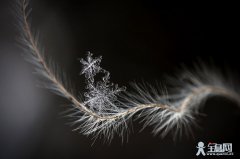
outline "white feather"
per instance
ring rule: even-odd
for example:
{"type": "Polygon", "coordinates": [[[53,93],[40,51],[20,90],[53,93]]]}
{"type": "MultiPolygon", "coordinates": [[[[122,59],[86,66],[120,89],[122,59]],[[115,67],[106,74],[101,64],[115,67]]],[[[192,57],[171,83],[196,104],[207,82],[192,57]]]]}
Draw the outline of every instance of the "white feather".
{"type": "Polygon", "coordinates": [[[223,96],[231,99],[235,101],[240,105],[239,93],[234,88],[235,86],[228,85],[228,81],[215,69],[210,69],[201,65],[195,71],[195,72],[184,70],[182,75],[178,76],[177,80],[170,80],[173,89],[169,95],[166,91],[166,86],[162,87],[154,87],[150,85],[142,84],[134,84],[134,91],[125,93],[123,87],[119,87],[110,83],[109,80],[110,76],[109,72],[100,67],[101,57],[94,58],[89,53],[86,60],[82,59],[81,62],[83,65],[82,74],[85,74],[87,87],[87,91],[85,94],[85,99],[82,101],[74,95],[71,85],[67,87],[69,85],[66,77],[53,62],[49,62],[44,55],[44,51],[40,48],[38,34],[34,37],[27,19],[30,13],[27,0],[18,0],[16,13],[18,22],[17,24],[20,34],[20,43],[25,52],[26,60],[33,64],[35,68],[35,72],[42,78],[42,82],[44,87],[49,89],[55,93],[69,100],[73,108],[67,116],[76,119],[73,123],[78,131],[86,135],[92,135],[96,138],[103,138],[107,141],[111,141],[115,134],[124,139],[131,129],[131,119],[138,119],[144,122],[143,129],[148,126],[152,126],[154,135],[160,135],[163,137],[172,131],[175,136],[184,134],[191,131],[192,126],[196,124],[196,117],[203,102],[208,98],[215,95],[223,96]],[[94,76],[100,72],[104,73],[103,81],[95,81],[94,76]]]}

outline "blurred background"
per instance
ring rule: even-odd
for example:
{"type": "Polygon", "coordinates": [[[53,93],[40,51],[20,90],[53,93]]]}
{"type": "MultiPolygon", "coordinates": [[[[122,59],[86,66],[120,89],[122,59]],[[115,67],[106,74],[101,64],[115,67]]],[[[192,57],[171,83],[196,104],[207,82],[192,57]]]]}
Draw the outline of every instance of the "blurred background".
{"type": "MultiPolygon", "coordinates": [[[[196,61],[200,59],[204,62],[213,64],[226,73],[233,73],[236,81],[239,81],[240,66],[238,56],[239,52],[238,35],[239,23],[238,25],[239,11],[234,4],[216,3],[166,4],[159,0],[113,0],[109,1],[87,0],[70,1],[56,0],[33,0],[29,3],[33,10],[31,16],[32,28],[41,32],[41,42],[46,51],[47,56],[51,58],[67,73],[69,78],[76,86],[76,90],[84,90],[84,77],[79,75],[82,66],[77,59],[85,57],[87,51],[103,56],[102,67],[111,72],[111,81],[127,87],[130,81],[154,83],[157,81],[165,83],[165,75],[176,75],[178,67],[184,64],[190,69],[196,61]]],[[[77,132],[70,131],[74,128],[68,125],[68,120],[59,113],[70,108],[64,105],[69,102],[36,86],[38,78],[32,74],[33,66],[27,63],[22,56],[22,50],[17,46],[16,39],[18,32],[14,25],[16,21],[14,9],[15,0],[0,0],[0,159],[43,159],[102,158],[109,159],[115,158],[128,159],[132,158],[147,159],[155,159],[194,158],[197,151],[196,146],[199,141],[223,143],[233,143],[234,156],[225,156],[225,158],[239,158],[240,152],[239,133],[240,111],[236,104],[228,100],[217,97],[208,99],[202,111],[205,116],[198,117],[199,128],[194,128],[194,138],[186,136],[174,141],[170,135],[163,139],[152,135],[150,127],[139,133],[138,132],[142,125],[137,121],[133,122],[134,132],[130,134],[127,142],[121,143],[120,138],[114,138],[111,144],[105,144],[100,140],[92,141],[91,137],[87,137],[77,132]]]]}

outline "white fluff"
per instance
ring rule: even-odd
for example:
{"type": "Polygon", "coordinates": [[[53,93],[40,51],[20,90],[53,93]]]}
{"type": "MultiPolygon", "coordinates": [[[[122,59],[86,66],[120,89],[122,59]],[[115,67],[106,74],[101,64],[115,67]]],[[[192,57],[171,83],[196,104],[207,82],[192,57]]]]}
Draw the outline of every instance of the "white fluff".
{"type": "Polygon", "coordinates": [[[85,76],[86,80],[87,90],[84,94],[85,99],[82,101],[72,93],[71,87],[68,83],[65,75],[59,73],[58,68],[44,57],[43,51],[39,45],[38,39],[38,35],[34,36],[31,32],[30,26],[27,19],[30,12],[28,8],[28,1],[24,0],[19,0],[16,13],[18,22],[18,26],[20,33],[20,43],[26,54],[26,59],[34,65],[37,74],[42,78],[43,86],[49,89],[55,93],[69,100],[73,108],[68,112],[68,116],[76,119],[73,123],[80,132],[86,135],[92,135],[96,138],[103,138],[107,141],[111,141],[115,134],[124,139],[131,129],[131,119],[140,119],[143,123],[143,128],[150,126],[153,128],[152,134],[164,136],[171,132],[175,136],[185,134],[191,132],[192,126],[196,124],[195,119],[203,102],[208,98],[214,95],[220,95],[231,99],[240,104],[239,96],[238,92],[233,89],[236,85],[229,85],[227,80],[215,69],[210,69],[201,64],[195,71],[191,71],[183,70],[183,74],[178,76],[176,80],[169,79],[172,90],[169,95],[164,87],[154,87],[150,85],[142,84],[133,84],[134,91],[130,92],[125,91],[125,87],[118,87],[117,85],[110,83],[110,73],[100,67],[101,57],[94,58],[90,52],[86,59],[79,60],[83,65],[82,72],[85,76]],[[95,77],[99,72],[103,73],[103,77],[101,81],[96,81],[95,77]]]}

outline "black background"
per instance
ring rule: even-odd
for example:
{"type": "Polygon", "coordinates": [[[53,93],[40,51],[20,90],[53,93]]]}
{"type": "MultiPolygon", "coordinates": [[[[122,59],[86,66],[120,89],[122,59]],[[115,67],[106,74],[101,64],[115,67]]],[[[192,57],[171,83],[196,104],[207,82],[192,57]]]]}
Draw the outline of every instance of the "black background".
{"type": "MultiPolygon", "coordinates": [[[[131,0],[127,1],[119,0],[106,1],[88,0],[71,1],[55,0],[32,0],[29,5],[33,8],[31,16],[33,30],[39,30],[41,34],[41,42],[45,49],[47,56],[52,58],[69,76],[71,82],[75,84],[78,91],[84,88],[84,78],[78,75],[81,69],[81,65],[77,59],[85,56],[87,51],[91,51],[96,56],[103,55],[102,65],[105,69],[110,71],[112,81],[121,85],[127,85],[132,81],[140,82],[145,81],[153,84],[156,80],[165,83],[164,74],[173,75],[182,63],[190,68],[199,59],[206,63],[213,63],[218,68],[232,72],[237,76],[239,75],[239,58],[238,31],[239,11],[235,4],[217,3],[206,3],[166,4],[157,0],[131,0]]],[[[240,150],[238,141],[240,131],[239,127],[240,111],[234,103],[225,99],[215,97],[208,100],[201,112],[207,115],[197,119],[200,127],[194,129],[194,138],[186,136],[174,141],[170,135],[162,139],[151,134],[151,126],[139,134],[138,131],[141,127],[141,123],[134,122],[134,132],[130,134],[129,140],[122,143],[120,139],[115,138],[110,145],[102,143],[101,139],[96,140],[94,144],[90,137],[83,136],[77,132],[72,132],[70,126],[66,124],[68,120],[58,113],[67,108],[61,105],[68,102],[44,90],[35,88],[36,77],[31,74],[33,70],[32,66],[24,61],[21,55],[23,51],[16,46],[17,30],[14,25],[14,1],[8,1],[0,0],[0,7],[0,89],[0,125],[0,136],[0,158],[37,158],[41,159],[50,158],[122,158],[126,159],[131,158],[169,159],[174,158],[195,158],[197,141],[222,143],[227,142],[233,143],[234,156],[225,156],[225,158],[239,158],[240,150]],[[19,94],[23,94],[22,100],[27,103],[32,100],[32,104],[36,104],[43,109],[38,118],[31,121],[20,123],[15,122],[23,117],[29,120],[28,116],[33,115],[27,110],[21,109],[21,104],[14,102],[18,109],[10,111],[16,113],[21,112],[19,117],[14,120],[11,113],[6,115],[10,107],[5,100],[16,102],[19,94]],[[23,78],[27,85],[39,93],[36,101],[27,95],[27,90],[16,77],[20,77],[29,76],[28,82],[23,78]],[[17,89],[19,93],[15,93],[15,87],[11,90],[14,85],[23,86],[17,89]],[[23,125],[27,125],[27,130],[23,125]]]]}

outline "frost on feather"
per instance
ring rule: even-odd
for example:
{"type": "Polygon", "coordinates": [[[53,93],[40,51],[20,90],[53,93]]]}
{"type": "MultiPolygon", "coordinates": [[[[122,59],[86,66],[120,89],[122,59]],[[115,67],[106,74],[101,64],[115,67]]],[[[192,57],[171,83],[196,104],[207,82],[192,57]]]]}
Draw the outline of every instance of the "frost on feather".
{"type": "Polygon", "coordinates": [[[99,114],[104,113],[113,113],[119,111],[119,106],[118,108],[119,103],[117,97],[117,96],[120,92],[125,91],[125,87],[120,87],[119,88],[117,84],[114,84],[109,81],[110,77],[110,73],[104,69],[100,67],[100,63],[102,58],[101,56],[99,57],[93,58],[91,53],[89,52],[86,59],[81,59],[80,62],[82,63],[83,67],[81,73],[85,75],[87,86],[86,85],[87,92],[84,93],[85,99],[84,104],[88,106],[92,110],[97,111],[99,114]],[[95,78],[98,73],[102,73],[103,75],[101,81],[95,81],[95,78]]]}

